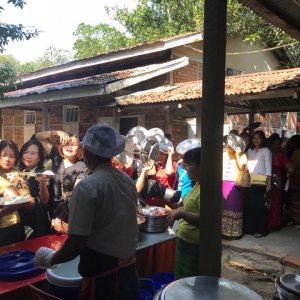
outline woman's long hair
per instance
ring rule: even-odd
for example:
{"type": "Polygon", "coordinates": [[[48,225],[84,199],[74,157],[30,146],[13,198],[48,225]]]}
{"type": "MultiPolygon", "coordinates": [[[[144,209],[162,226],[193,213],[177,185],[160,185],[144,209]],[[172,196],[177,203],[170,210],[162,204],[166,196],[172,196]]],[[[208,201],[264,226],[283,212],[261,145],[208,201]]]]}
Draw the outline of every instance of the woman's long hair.
{"type": "Polygon", "coordinates": [[[255,145],[254,147],[253,140],[255,135],[259,135],[261,139],[261,143],[259,147],[260,148],[266,147],[266,137],[264,132],[260,130],[256,131],[255,131],[253,135],[251,141],[251,145],[250,147],[253,151],[255,147],[255,145]]]}
{"type": "Polygon", "coordinates": [[[30,146],[35,145],[36,145],[38,149],[39,161],[37,165],[38,168],[43,168],[44,160],[45,158],[44,149],[41,143],[37,140],[32,139],[23,144],[23,145],[20,151],[20,156],[19,169],[22,170],[26,169],[26,166],[25,166],[22,158],[24,154],[30,146]]]}
{"type": "Polygon", "coordinates": [[[15,142],[11,140],[2,140],[0,143],[0,153],[1,153],[3,149],[7,147],[11,148],[14,153],[16,161],[15,159],[14,167],[15,166],[19,165],[18,164],[20,155],[19,152],[18,148],[15,142]]]}

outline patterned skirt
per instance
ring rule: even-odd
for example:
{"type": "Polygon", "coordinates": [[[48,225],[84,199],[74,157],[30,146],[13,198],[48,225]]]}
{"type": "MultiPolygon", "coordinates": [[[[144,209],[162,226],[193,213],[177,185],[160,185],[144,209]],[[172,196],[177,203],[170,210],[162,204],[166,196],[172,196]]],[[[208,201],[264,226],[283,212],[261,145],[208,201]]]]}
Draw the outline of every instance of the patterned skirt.
{"type": "Polygon", "coordinates": [[[176,279],[178,279],[186,277],[195,276],[199,275],[198,264],[199,247],[198,245],[189,243],[177,237],[176,242],[176,250],[175,271],[176,279]]]}
{"type": "Polygon", "coordinates": [[[243,233],[242,231],[243,225],[243,207],[242,209],[243,192],[241,188],[235,186],[235,182],[229,181],[223,181],[222,189],[224,202],[224,205],[222,217],[222,236],[226,238],[236,239],[241,237],[243,233]]]}
{"type": "Polygon", "coordinates": [[[291,187],[289,203],[288,208],[290,215],[292,219],[295,224],[300,225],[300,171],[298,171],[293,173],[290,179],[290,187],[291,187]]]}

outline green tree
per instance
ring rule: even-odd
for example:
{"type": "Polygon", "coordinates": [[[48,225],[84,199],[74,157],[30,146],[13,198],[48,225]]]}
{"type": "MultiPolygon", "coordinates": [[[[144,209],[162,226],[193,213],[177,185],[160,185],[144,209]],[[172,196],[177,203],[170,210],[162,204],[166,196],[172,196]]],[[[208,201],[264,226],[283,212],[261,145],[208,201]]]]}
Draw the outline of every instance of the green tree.
{"type": "MultiPolygon", "coordinates": [[[[106,8],[109,15],[125,27],[128,32],[132,37],[132,43],[136,43],[147,42],[184,33],[203,29],[204,17],[204,0],[140,0],[134,10],[130,10],[116,6],[106,8]]],[[[269,47],[280,46],[296,42],[295,40],[278,28],[268,23],[248,8],[242,5],[236,0],[228,0],[228,13],[227,17],[228,29],[228,33],[242,38],[247,42],[251,44],[259,43],[269,47]]],[[[276,53],[282,61],[283,66],[290,67],[300,66],[300,45],[296,44],[276,51],[276,53]]]]}
{"type": "MultiPolygon", "coordinates": [[[[38,35],[39,31],[36,29],[31,30],[27,29],[21,24],[12,24],[4,23],[0,22],[0,53],[1,53],[5,50],[5,46],[11,41],[20,41],[25,39],[27,40],[38,35]]],[[[8,0],[7,3],[12,4],[16,7],[23,9],[24,5],[25,5],[25,1],[21,0],[8,0]]],[[[0,14],[4,11],[4,7],[0,6],[0,14]]]]}
{"type": "Polygon", "coordinates": [[[73,48],[75,51],[75,58],[82,58],[89,57],[104,53],[111,51],[115,49],[119,49],[128,46],[130,43],[130,39],[127,38],[126,35],[115,28],[109,25],[101,23],[95,26],[90,25],[82,23],[78,25],[78,26],[75,32],[73,33],[76,38],[73,48]]]}
{"type": "Polygon", "coordinates": [[[49,46],[43,55],[37,59],[33,61],[24,63],[20,65],[19,69],[22,74],[31,72],[50,67],[63,64],[69,62],[73,59],[71,54],[70,51],[61,49],[57,49],[52,46],[49,46]]]}
{"type": "Polygon", "coordinates": [[[136,44],[137,43],[147,42],[161,38],[173,36],[181,33],[185,33],[191,31],[201,30],[203,26],[204,17],[203,13],[204,9],[204,0],[140,0],[135,9],[131,11],[127,8],[121,8],[117,6],[113,7],[106,7],[107,13],[115,20],[122,24],[133,38],[136,44]]]}
{"type": "Polygon", "coordinates": [[[17,80],[19,65],[19,63],[13,56],[9,55],[0,55],[0,95],[9,90],[10,90],[15,87],[15,84],[17,80]]]}

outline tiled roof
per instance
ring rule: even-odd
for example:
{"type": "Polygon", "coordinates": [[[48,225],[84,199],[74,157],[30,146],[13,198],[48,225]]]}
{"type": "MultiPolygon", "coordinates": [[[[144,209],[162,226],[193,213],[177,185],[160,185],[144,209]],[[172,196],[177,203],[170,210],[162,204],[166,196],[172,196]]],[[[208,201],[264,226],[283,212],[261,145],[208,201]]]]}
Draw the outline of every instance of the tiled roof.
{"type": "MultiPolygon", "coordinates": [[[[300,88],[300,68],[295,68],[293,69],[289,69],[274,71],[254,73],[236,76],[230,76],[225,78],[225,98],[244,95],[252,95],[259,94],[266,91],[290,88],[300,88]]],[[[168,102],[190,100],[196,100],[202,97],[202,81],[181,83],[170,86],[165,86],[150,90],[116,98],[119,105],[132,105],[152,103],[168,102]]]]}

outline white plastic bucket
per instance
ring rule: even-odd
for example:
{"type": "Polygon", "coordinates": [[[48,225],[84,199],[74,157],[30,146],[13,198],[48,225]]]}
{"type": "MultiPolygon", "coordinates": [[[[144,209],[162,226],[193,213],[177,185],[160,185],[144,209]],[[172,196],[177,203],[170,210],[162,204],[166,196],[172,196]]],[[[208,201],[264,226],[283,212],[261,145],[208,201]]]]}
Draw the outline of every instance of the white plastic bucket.
{"type": "Polygon", "coordinates": [[[53,294],[63,299],[76,299],[79,291],[79,287],[82,279],[82,276],[78,272],[79,256],[73,260],[66,263],[61,264],[56,268],[52,269],[48,269],[46,273],[46,279],[51,284],[49,288],[53,294]]]}

